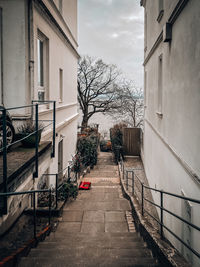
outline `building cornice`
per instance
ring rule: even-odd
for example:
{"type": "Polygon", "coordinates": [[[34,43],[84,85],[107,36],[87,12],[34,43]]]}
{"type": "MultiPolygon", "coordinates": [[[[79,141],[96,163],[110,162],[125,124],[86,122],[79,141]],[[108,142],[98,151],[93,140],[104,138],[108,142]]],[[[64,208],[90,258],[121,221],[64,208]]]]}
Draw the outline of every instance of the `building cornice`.
{"type": "Polygon", "coordinates": [[[168,143],[167,142],[155,128],[147,118],[144,119],[144,120],[150,127],[153,131],[159,138],[162,142],[175,157],[185,170],[193,180],[199,187],[200,185],[200,178],[194,170],[190,167],[188,163],[186,163],[184,159],[180,156],[174,148],[168,143]]]}
{"type": "Polygon", "coordinates": [[[80,57],[79,52],[78,54],[77,50],[72,43],[63,30],[59,24],[53,16],[47,7],[42,1],[38,0],[33,0],[34,2],[34,7],[42,14],[43,18],[45,18],[47,22],[51,24],[54,28],[55,30],[65,42],[67,46],[68,45],[72,51],[76,56],[78,58],[80,57]]]}
{"type": "MultiPolygon", "coordinates": [[[[175,7],[174,8],[167,21],[167,23],[171,23],[169,24],[173,25],[183,10],[186,5],[189,1],[190,0],[179,0],[175,7]]],[[[163,39],[163,30],[162,30],[155,42],[151,49],[150,50],[144,61],[143,65],[145,66],[153,54],[156,49],[163,39]]],[[[143,2],[142,0],[141,2],[143,2]]]]}
{"type": "Polygon", "coordinates": [[[55,4],[53,0],[47,0],[54,10],[61,20],[65,28],[66,28],[70,35],[73,40],[78,47],[78,44],[75,38],[67,24],[60,12],[55,4]]]}

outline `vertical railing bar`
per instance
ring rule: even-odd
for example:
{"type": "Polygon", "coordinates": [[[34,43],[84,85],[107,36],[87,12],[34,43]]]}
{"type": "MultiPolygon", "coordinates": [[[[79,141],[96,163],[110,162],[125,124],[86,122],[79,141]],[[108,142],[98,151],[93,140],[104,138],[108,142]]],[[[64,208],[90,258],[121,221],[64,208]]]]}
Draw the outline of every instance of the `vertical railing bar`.
{"type": "Polygon", "coordinates": [[[161,205],[160,212],[160,218],[161,222],[160,227],[160,231],[161,239],[163,239],[163,193],[164,192],[160,191],[160,207],[161,205]]]}
{"type": "MultiPolygon", "coordinates": [[[[4,193],[7,193],[7,141],[6,124],[6,109],[4,109],[2,110],[3,116],[3,181],[4,189],[4,193]]],[[[5,196],[4,199],[4,212],[6,215],[7,211],[7,196],[5,196]]]]}
{"type": "Polygon", "coordinates": [[[55,145],[56,131],[56,101],[53,101],[53,144],[52,155],[50,156],[55,157],[55,145]]]}
{"type": "Polygon", "coordinates": [[[134,194],[134,171],[132,171],[132,194],[134,194]]]}
{"type": "Polygon", "coordinates": [[[38,139],[38,133],[39,135],[38,130],[38,104],[36,104],[35,107],[35,141],[36,139],[35,146],[35,167],[34,178],[38,177],[38,142],[39,144],[38,139]]]}
{"type": "Polygon", "coordinates": [[[52,203],[51,196],[51,189],[49,189],[49,227],[51,223],[51,201],[52,203]]]}
{"type": "Polygon", "coordinates": [[[128,192],[128,171],[126,171],[126,186],[128,192]]]}
{"type": "Polygon", "coordinates": [[[58,198],[58,174],[56,174],[56,208],[57,210],[58,198]]]}
{"type": "Polygon", "coordinates": [[[36,240],[37,239],[36,232],[36,199],[35,194],[37,193],[33,192],[33,205],[34,219],[34,239],[36,240]]]}
{"type": "Polygon", "coordinates": [[[142,197],[141,195],[142,199],[141,202],[142,200],[142,217],[144,214],[144,185],[145,184],[141,183],[142,187],[142,193],[141,191],[142,195],[142,197]]]}

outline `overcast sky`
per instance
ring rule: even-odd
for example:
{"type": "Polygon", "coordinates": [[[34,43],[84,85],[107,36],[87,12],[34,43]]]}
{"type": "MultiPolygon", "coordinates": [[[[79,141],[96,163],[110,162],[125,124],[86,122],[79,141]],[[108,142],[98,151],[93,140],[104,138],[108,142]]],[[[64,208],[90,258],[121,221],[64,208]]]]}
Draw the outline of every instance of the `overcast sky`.
{"type": "Polygon", "coordinates": [[[140,5],[140,0],[78,0],[78,11],[79,15],[78,19],[79,29],[79,53],[85,55],[85,54],[101,58],[107,63],[112,63],[117,65],[127,77],[135,81],[136,86],[143,86],[143,69],[142,65],[143,61],[143,34],[144,36],[143,27],[143,9],[140,5]]]}

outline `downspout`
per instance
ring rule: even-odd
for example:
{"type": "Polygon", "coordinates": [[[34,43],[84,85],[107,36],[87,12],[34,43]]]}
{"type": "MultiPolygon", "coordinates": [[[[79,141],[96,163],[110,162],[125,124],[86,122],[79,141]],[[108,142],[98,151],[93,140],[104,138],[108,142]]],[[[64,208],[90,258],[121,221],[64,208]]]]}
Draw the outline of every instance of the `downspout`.
{"type": "Polygon", "coordinates": [[[2,12],[2,8],[0,8],[0,41],[1,39],[0,50],[1,60],[0,65],[1,63],[1,74],[0,72],[1,78],[1,102],[0,104],[4,105],[4,101],[3,100],[4,96],[3,91],[3,25],[2,12]]]}
{"type": "Polygon", "coordinates": [[[33,98],[34,100],[34,46],[33,29],[33,2],[32,0],[28,0],[28,52],[29,76],[29,91],[30,103],[33,98]]]}

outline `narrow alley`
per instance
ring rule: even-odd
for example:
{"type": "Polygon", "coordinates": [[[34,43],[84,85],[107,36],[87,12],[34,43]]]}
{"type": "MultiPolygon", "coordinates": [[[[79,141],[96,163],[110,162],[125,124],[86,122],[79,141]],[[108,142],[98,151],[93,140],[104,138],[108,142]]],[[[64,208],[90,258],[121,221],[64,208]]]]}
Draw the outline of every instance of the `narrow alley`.
{"type": "Polygon", "coordinates": [[[56,231],[39,244],[37,248],[32,249],[28,257],[22,259],[19,265],[21,267],[30,266],[57,266],[116,266],[158,266],[155,259],[153,259],[151,252],[146,246],[142,239],[135,230],[133,221],[131,214],[131,209],[128,201],[123,197],[121,189],[118,171],[118,167],[114,164],[111,153],[105,153],[101,152],[99,155],[98,163],[90,173],[83,180],[90,181],[92,185],[90,190],[80,191],[77,200],[71,202],[66,204],[63,211],[62,218],[56,231]]]}

